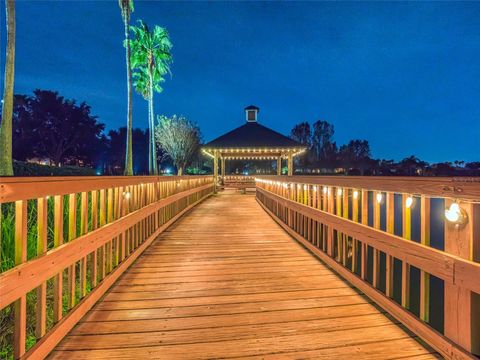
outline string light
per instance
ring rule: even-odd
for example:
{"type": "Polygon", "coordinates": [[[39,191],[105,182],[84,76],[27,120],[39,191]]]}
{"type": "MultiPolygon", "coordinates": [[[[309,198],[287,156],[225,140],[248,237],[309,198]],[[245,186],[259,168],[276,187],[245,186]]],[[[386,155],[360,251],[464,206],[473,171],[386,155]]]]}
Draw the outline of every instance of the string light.
{"type": "Polygon", "coordinates": [[[405,201],[405,204],[406,208],[411,208],[413,204],[414,200],[413,198],[414,197],[408,196],[405,201]]]}
{"type": "Polygon", "coordinates": [[[466,223],[467,221],[467,214],[463,208],[462,209],[458,203],[459,202],[453,202],[448,209],[445,209],[445,216],[446,220],[458,226],[466,223]]]}
{"type": "Polygon", "coordinates": [[[376,195],[376,199],[377,203],[381,203],[383,199],[383,197],[382,193],[377,193],[376,195]]]}
{"type": "Polygon", "coordinates": [[[356,200],[358,199],[359,195],[359,194],[358,190],[354,190],[353,194],[353,198],[356,200]]]}
{"type": "Polygon", "coordinates": [[[323,194],[327,194],[328,190],[328,187],[324,186],[323,189],[323,194]]]}
{"type": "Polygon", "coordinates": [[[342,196],[342,190],[343,189],[339,188],[337,190],[337,196],[342,196]]]}

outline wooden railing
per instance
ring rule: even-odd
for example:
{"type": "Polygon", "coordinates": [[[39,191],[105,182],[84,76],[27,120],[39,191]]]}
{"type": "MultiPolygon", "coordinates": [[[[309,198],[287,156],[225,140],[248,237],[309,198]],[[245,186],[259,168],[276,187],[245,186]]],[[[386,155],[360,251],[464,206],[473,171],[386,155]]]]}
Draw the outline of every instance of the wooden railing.
{"type": "MultiPolygon", "coordinates": [[[[0,308],[4,322],[10,318],[13,322],[13,358],[44,358],[156,237],[181,215],[213,192],[213,177],[98,177],[0,178],[0,227],[6,230],[8,218],[13,229],[11,239],[6,238],[7,234],[2,234],[3,246],[8,241],[13,242],[13,266],[1,265],[11,268],[0,274],[0,308]],[[27,312],[27,307],[33,303],[34,309],[27,312]],[[31,349],[26,348],[27,339],[31,349]],[[34,318],[28,318],[33,311],[34,318]]],[[[9,254],[3,254],[4,262],[9,254]]],[[[6,329],[2,336],[8,336],[6,329]]]]}
{"type": "Polygon", "coordinates": [[[472,354],[480,355],[480,178],[428,178],[336,177],[295,176],[291,177],[266,176],[257,179],[257,200],[284,229],[338,273],[434,348],[445,358],[454,359],[475,358],[472,354]]]}

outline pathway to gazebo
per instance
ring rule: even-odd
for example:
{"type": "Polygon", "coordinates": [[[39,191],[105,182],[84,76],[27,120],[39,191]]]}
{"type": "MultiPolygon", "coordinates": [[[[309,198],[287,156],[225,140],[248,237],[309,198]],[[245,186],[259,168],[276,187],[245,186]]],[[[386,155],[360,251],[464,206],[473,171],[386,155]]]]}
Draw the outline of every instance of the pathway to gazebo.
{"type": "Polygon", "coordinates": [[[429,359],[437,358],[433,351],[418,342],[413,334],[407,331],[292,239],[269,217],[252,196],[228,194],[214,196],[198,206],[158,238],[57,347],[51,355],[51,359],[95,359],[136,358],[174,359],[249,358],[398,359],[402,358],[429,359]]]}

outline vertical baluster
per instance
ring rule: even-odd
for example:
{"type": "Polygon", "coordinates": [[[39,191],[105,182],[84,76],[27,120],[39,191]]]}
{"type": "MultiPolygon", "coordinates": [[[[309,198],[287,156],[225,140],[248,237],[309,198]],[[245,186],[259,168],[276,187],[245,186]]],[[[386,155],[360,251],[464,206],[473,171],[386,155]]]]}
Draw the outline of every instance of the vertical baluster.
{"type": "MultiPolygon", "coordinates": [[[[364,225],[368,225],[368,191],[362,189],[361,194],[361,223],[364,225]]],[[[367,248],[367,244],[364,242],[362,242],[361,247],[361,278],[366,281],[367,275],[367,257],[368,253],[367,248]]]]}
{"type": "MultiPolygon", "coordinates": [[[[420,270],[420,318],[427,323],[429,320],[430,288],[430,274],[421,269],[420,270]]],[[[421,243],[426,246],[430,246],[430,198],[423,195],[421,197],[421,225],[421,243]]]]}
{"type": "MultiPolygon", "coordinates": [[[[401,288],[402,292],[401,302],[402,306],[408,309],[410,306],[410,266],[404,259],[402,262],[402,284],[401,288]]],[[[402,237],[410,241],[411,237],[411,208],[406,206],[406,200],[408,196],[407,194],[402,194],[402,226],[402,237]]]]}
{"type": "MultiPolygon", "coordinates": [[[[54,247],[57,247],[63,244],[63,195],[57,195],[54,199],[54,247]]],[[[54,277],[54,321],[57,322],[62,319],[62,303],[63,273],[63,269],[54,277]]]]}
{"type": "MultiPolygon", "coordinates": [[[[88,192],[82,192],[81,195],[80,221],[80,234],[83,235],[88,232],[88,192]]],[[[87,258],[83,257],[80,261],[80,291],[82,299],[86,295],[87,287],[87,258]]]]}
{"type": "MultiPolygon", "coordinates": [[[[107,190],[104,189],[100,190],[100,200],[99,219],[100,227],[105,225],[106,223],[107,218],[106,203],[106,191],[107,190]]],[[[106,244],[105,244],[101,247],[100,252],[100,261],[99,278],[103,280],[106,274],[106,244]]]]}
{"type": "MultiPolygon", "coordinates": [[[[326,226],[327,238],[327,254],[331,257],[333,257],[334,253],[334,248],[333,244],[334,240],[334,230],[332,226],[328,226],[327,228],[326,226]]],[[[327,197],[327,210],[328,212],[333,214],[334,212],[334,199],[333,188],[329,187],[328,186],[326,195],[327,197]]]]}
{"type": "MultiPolygon", "coordinates": [[[[337,242],[337,252],[336,261],[341,262],[343,258],[344,249],[343,248],[343,235],[337,228],[336,244],[337,242]]],[[[337,187],[335,192],[336,204],[336,212],[335,214],[340,217],[342,216],[342,198],[343,192],[342,188],[337,187]]]]}
{"type": "MultiPolygon", "coordinates": [[[[68,240],[69,242],[76,238],[77,235],[76,224],[77,203],[76,194],[70,194],[68,198],[68,240]]],[[[76,264],[74,263],[68,267],[67,274],[67,290],[68,288],[67,301],[68,307],[71,308],[75,305],[75,290],[76,286],[75,282],[76,276],[76,264]]]]}
{"type": "MultiPolygon", "coordinates": [[[[41,256],[47,252],[48,211],[48,202],[47,198],[43,197],[37,199],[37,256],[41,256]]],[[[46,331],[46,282],[43,282],[37,289],[36,319],[36,325],[35,330],[37,340],[38,339],[44,336],[46,331]]]]}
{"type": "MultiPolygon", "coordinates": [[[[91,193],[91,218],[92,230],[95,230],[98,226],[98,192],[94,189],[91,193]]],[[[96,286],[97,282],[97,249],[92,252],[91,257],[91,284],[92,290],[96,286]]]]}
{"type": "MultiPolygon", "coordinates": [[[[27,258],[27,201],[25,200],[15,201],[15,266],[26,262],[27,258]]],[[[19,299],[14,302],[14,358],[19,358],[24,355],[26,343],[26,293],[19,298],[19,299]]]]}
{"type": "MultiPolygon", "coordinates": [[[[342,204],[343,211],[342,215],[343,217],[348,219],[349,213],[349,189],[345,188],[342,193],[343,205],[342,204]]],[[[343,253],[342,262],[343,266],[347,266],[348,252],[349,247],[348,242],[348,235],[344,234],[343,235],[343,253]]]]}
{"type": "MultiPolygon", "coordinates": [[[[114,189],[111,188],[107,190],[107,219],[108,223],[112,222],[114,218],[114,189]]],[[[106,273],[110,273],[112,269],[112,241],[110,241],[105,244],[106,260],[106,273]]]]}
{"type": "MultiPolygon", "coordinates": [[[[359,204],[358,197],[359,199],[359,194],[358,190],[353,190],[352,193],[352,221],[357,222],[359,221],[359,207],[358,209],[359,204]]],[[[357,259],[357,246],[358,244],[356,239],[352,238],[352,259],[351,268],[352,272],[355,272],[357,265],[358,260],[357,259]]]]}
{"type": "MultiPolygon", "coordinates": [[[[380,251],[374,248],[373,251],[373,286],[377,289],[379,285],[380,271],[380,251]]],[[[373,221],[375,229],[380,229],[380,215],[381,201],[375,199],[374,203],[373,212],[374,221],[373,221]]],[[[381,200],[383,197],[382,193],[380,192],[376,194],[379,195],[381,200]]]]}
{"type": "MultiPolygon", "coordinates": [[[[394,222],[395,218],[394,205],[394,193],[388,192],[386,196],[386,231],[391,234],[395,233],[394,232],[394,222]]],[[[392,256],[387,254],[386,257],[386,296],[392,298],[393,296],[393,286],[394,264],[394,260],[392,256]]]]}

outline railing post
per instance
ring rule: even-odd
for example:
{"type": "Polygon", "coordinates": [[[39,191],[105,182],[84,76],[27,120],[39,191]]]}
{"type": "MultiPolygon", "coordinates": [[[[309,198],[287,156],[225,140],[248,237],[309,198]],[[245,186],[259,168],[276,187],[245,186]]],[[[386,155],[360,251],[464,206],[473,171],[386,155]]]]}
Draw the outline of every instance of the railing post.
{"type": "MultiPolygon", "coordinates": [[[[445,283],[445,304],[444,308],[445,314],[445,336],[461,346],[466,350],[474,354],[480,354],[480,295],[454,284],[445,283]]],[[[459,226],[451,223],[446,222],[445,227],[445,251],[451,254],[473,261],[480,261],[480,204],[462,202],[459,206],[466,211],[467,217],[467,224],[459,226]]],[[[445,200],[445,208],[448,208],[453,200],[445,200]]]]}

